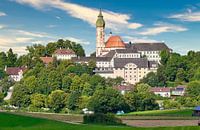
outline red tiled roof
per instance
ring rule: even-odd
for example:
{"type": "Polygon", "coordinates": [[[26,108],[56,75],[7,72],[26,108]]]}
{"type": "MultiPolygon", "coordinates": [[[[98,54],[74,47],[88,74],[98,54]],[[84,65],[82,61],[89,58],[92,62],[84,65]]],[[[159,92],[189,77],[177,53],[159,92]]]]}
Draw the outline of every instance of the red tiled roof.
{"type": "Polygon", "coordinates": [[[164,87],[153,87],[149,90],[152,92],[170,92],[170,88],[164,87]]]}
{"type": "Polygon", "coordinates": [[[71,54],[75,54],[75,52],[73,50],[69,49],[58,49],[53,53],[55,54],[66,55],[71,54]]]}
{"type": "Polygon", "coordinates": [[[25,67],[8,67],[6,70],[6,74],[11,75],[18,75],[18,74],[22,69],[23,73],[26,69],[25,67]]]}
{"type": "Polygon", "coordinates": [[[121,85],[120,85],[113,87],[113,88],[119,91],[129,91],[133,89],[133,87],[131,86],[121,85]]]}
{"type": "Polygon", "coordinates": [[[120,36],[112,36],[107,40],[106,44],[106,48],[125,48],[125,44],[122,40],[120,36]]]}
{"type": "Polygon", "coordinates": [[[52,62],[53,62],[53,57],[40,57],[40,59],[41,59],[43,63],[48,64],[52,62]]]}

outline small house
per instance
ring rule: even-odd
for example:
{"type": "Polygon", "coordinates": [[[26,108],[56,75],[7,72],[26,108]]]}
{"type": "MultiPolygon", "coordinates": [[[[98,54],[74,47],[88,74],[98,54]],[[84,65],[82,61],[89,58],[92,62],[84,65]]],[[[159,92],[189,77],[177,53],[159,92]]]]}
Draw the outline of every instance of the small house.
{"type": "Polygon", "coordinates": [[[25,72],[26,68],[27,67],[5,67],[5,71],[6,73],[10,78],[11,79],[14,81],[18,82],[19,81],[23,78],[23,73],[25,72]]]}
{"type": "Polygon", "coordinates": [[[170,88],[164,87],[153,87],[149,90],[152,92],[156,95],[160,95],[162,97],[170,97],[171,95],[170,88]]]}
{"type": "Polygon", "coordinates": [[[172,95],[175,96],[184,96],[185,92],[186,86],[180,85],[178,86],[173,89],[172,90],[172,95]]]}
{"type": "Polygon", "coordinates": [[[78,57],[77,56],[73,50],[69,49],[59,49],[55,50],[55,51],[53,55],[54,58],[55,56],[57,60],[70,60],[74,57],[78,57]]]}

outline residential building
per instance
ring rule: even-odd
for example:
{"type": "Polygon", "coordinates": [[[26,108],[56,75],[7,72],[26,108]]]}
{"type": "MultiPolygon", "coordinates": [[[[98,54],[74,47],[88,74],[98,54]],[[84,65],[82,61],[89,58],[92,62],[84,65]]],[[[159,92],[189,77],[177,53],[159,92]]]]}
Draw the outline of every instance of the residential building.
{"type": "Polygon", "coordinates": [[[184,96],[185,92],[186,86],[180,85],[172,89],[172,91],[171,95],[176,96],[184,96]]]}
{"type": "Polygon", "coordinates": [[[170,88],[166,87],[153,87],[149,90],[152,92],[156,95],[160,95],[162,97],[171,97],[171,93],[170,88]]]}
{"type": "Polygon", "coordinates": [[[54,55],[53,53],[53,57],[56,57],[57,60],[69,60],[73,58],[73,57],[77,57],[77,56],[73,50],[69,49],[60,49],[62,48],[55,50],[54,55]]]}
{"type": "Polygon", "coordinates": [[[5,71],[8,76],[9,74],[9,77],[13,80],[17,82],[21,80],[23,77],[23,73],[25,72],[26,68],[27,67],[5,67],[5,71]]]}

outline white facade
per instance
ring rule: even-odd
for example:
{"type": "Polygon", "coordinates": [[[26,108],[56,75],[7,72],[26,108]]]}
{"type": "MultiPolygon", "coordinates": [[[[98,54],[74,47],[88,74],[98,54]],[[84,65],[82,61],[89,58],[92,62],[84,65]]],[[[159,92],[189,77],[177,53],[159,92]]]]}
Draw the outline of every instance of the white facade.
{"type": "Polygon", "coordinates": [[[170,97],[171,95],[170,91],[168,92],[154,92],[155,95],[160,95],[162,97],[170,97]]]}
{"type": "Polygon", "coordinates": [[[53,57],[56,57],[57,60],[69,60],[73,58],[73,57],[77,57],[77,55],[73,54],[54,54],[53,57]]]}
{"type": "Polygon", "coordinates": [[[155,61],[160,62],[161,58],[160,55],[160,51],[137,51],[140,52],[142,56],[146,56],[149,61],[155,61]]]}

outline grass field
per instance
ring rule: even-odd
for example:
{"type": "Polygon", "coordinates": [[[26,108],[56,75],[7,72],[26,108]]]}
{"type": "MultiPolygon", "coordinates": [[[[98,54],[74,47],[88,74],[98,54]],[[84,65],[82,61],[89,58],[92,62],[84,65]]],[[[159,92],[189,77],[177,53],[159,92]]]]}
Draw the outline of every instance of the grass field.
{"type": "Polygon", "coordinates": [[[136,112],[132,112],[125,115],[131,115],[146,116],[184,116],[191,117],[192,115],[192,109],[182,109],[178,110],[180,109],[177,109],[173,110],[160,110],[146,111],[136,112]]]}
{"type": "Polygon", "coordinates": [[[137,128],[121,126],[108,126],[92,125],[74,124],[69,124],[56,121],[43,119],[31,117],[16,115],[5,113],[0,113],[0,130],[199,130],[200,128],[200,127],[195,126],[189,127],[167,127],[149,128],[137,128]]]}

